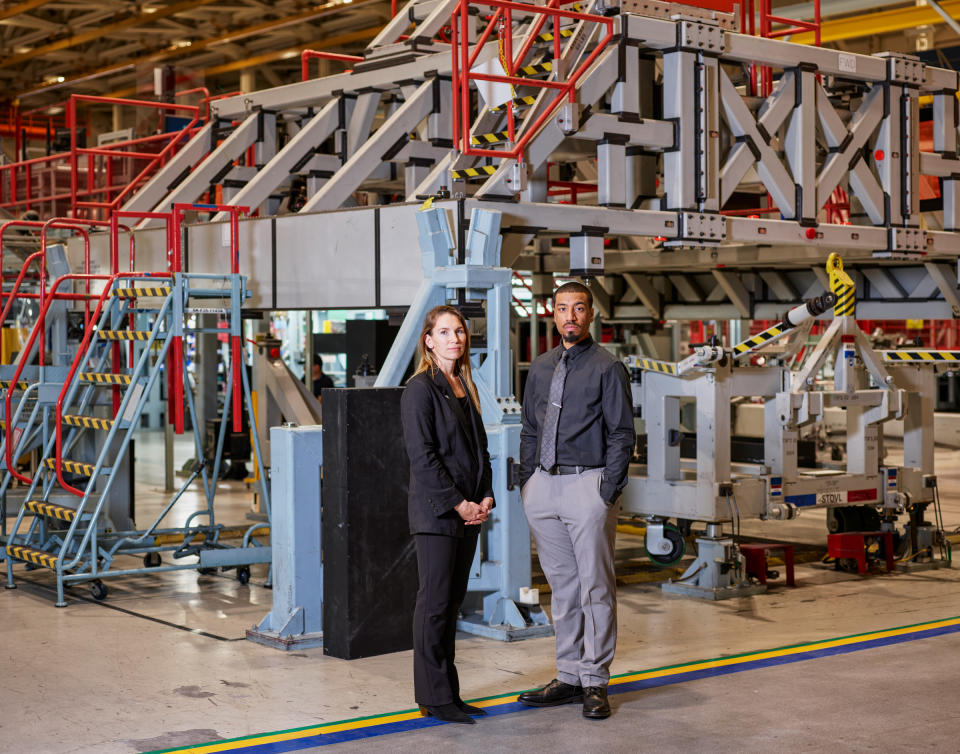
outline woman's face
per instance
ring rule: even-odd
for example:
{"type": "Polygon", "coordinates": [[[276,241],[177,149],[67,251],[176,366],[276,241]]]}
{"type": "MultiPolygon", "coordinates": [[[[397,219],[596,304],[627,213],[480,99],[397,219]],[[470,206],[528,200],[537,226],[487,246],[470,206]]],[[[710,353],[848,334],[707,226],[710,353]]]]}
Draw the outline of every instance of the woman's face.
{"type": "Polygon", "coordinates": [[[425,337],[425,343],[438,359],[448,362],[456,362],[463,354],[466,343],[466,332],[458,317],[449,313],[443,313],[437,319],[433,328],[425,337]]]}

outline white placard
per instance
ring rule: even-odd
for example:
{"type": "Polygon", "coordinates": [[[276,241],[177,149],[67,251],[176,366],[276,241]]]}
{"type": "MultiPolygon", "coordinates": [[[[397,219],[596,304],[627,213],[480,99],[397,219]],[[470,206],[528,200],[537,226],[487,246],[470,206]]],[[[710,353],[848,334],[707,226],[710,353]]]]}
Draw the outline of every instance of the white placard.
{"type": "Polygon", "coordinates": [[[857,69],[856,62],[856,56],[848,53],[839,53],[838,58],[838,66],[840,71],[855,73],[857,69]]]}

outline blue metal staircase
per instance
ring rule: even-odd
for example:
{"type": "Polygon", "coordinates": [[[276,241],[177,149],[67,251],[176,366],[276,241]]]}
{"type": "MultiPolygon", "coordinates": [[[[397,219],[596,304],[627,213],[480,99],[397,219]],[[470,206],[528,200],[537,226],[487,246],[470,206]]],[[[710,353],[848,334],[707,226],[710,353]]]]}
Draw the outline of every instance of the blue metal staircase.
{"type": "Polygon", "coordinates": [[[127,526],[105,505],[121,464],[128,457],[131,441],[152,388],[163,374],[172,386],[179,377],[188,385],[184,359],[172,356],[188,331],[185,316],[192,300],[219,301],[219,307],[202,306],[203,311],[218,310],[228,329],[215,330],[239,343],[241,302],[247,294],[244,277],[237,275],[178,274],[157,276],[115,275],[93,316],[97,325],[87,332],[73,362],[57,393],[54,410],[39,425],[43,440],[40,463],[6,543],[7,588],[14,588],[14,563],[24,563],[29,568],[48,568],[57,574],[57,607],[66,605],[64,587],[75,582],[90,582],[93,596],[101,600],[108,594],[102,578],[135,573],[190,569],[236,568],[241,581],[249,577],[249,564],[271,562],[270,546],[261,546],[255,536],[269,527],[269,497],[265,485],[263,492],[268,521],[245,527],[240,547],[221,543],[226,528],[215,521],[214,497],[231,405],[246,405],[253,425],[246,370],[241,368],[241,380],[233,380],[235,360],[230,363],[220,431],[211,469],[203,460],[201,432],[191,389],[182,391],[197,450],[198,465],[151,524],[144,529],[127,526]],[[161,528],[161,524],[196,479],[201,479],[207,507],[189,515],[181,528],[161,528]],[[142,557],[142,567],[124,567],[120,556],[142,557]],[[239,386],[246,400],[233,401],[233,393],[239,386]],[[171,552],[173,563],[163,563],[162,552],[171,552]]]}

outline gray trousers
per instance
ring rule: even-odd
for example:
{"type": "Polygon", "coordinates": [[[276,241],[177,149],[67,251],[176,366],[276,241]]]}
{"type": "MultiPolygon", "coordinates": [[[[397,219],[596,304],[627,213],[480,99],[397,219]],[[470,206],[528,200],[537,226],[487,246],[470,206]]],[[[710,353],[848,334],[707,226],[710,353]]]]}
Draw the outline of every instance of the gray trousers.
{"type": "Polygon", "coordinates": [[[606,505],[599,493],[600,469],[588,470],[578,474],[552,476],[538,469],[522,488],[524,510],[532,532],[541,566],[551,587],[551,608],[556,637],[557,679],[569,684],[588,686],[607,686],[616,643],[616,596],[613,557],[618,505],[606,505]]]}

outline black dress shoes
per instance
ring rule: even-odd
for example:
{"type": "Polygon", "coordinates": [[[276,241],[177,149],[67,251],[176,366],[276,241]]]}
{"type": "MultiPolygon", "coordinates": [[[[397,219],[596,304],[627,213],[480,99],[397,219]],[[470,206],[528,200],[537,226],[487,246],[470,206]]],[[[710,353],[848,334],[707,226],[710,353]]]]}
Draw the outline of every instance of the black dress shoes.
{"type": "Polygon", "coordinates": [[[590,719],[603,719],[608,718],[611,714],[611,710],[607,696],[607,689],[604,685],[599,687],[585,687],[583,701],[583,717],[590,719]]]}
{"type": "Polygon", "coordinates": [[[525,692],[518,697],[518,701],[528,706],[543,707],[559,705],[582,701],[584,690],[581,685],[570,685],[555,678],[543,688],[525,692]]]}
{"type": "Polygon", "coordinates": [[[458,699],[453,702],[462,712],[472,716],[483,716],[487,715],[487,711],[482,708],[468,704],[460,699],[458,699]]]}
{"type": "Polygon", "coordinates": [[[476,722],[455,703],[449,703],[447,704],[432,706],[420,706],[420,712],[421,716],[431,716],[443,722],[467,724],[473,724],[476,722]]]}

